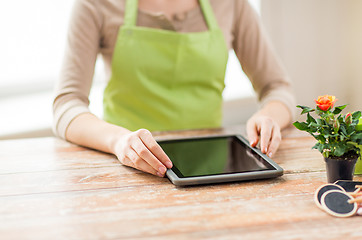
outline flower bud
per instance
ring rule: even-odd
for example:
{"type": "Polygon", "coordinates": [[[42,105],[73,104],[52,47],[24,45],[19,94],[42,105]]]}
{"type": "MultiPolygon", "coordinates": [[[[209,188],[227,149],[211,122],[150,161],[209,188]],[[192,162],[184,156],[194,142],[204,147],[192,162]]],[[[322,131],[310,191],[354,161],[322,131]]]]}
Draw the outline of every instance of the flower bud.
{"type": "Polygon", "coordinates": [[[339,130],[340,126],[340,124],[338,120],[337,119],[335,122],[334,120],[333,127],[336,134],[339,130]]]}
{"type": "Polygon", "coordinates": [[[345,118],[345,122],[348,126],[349,125],[351,124],[353,119],[352,118],[352,114],[350,113],[348,113],[345,118]]]}

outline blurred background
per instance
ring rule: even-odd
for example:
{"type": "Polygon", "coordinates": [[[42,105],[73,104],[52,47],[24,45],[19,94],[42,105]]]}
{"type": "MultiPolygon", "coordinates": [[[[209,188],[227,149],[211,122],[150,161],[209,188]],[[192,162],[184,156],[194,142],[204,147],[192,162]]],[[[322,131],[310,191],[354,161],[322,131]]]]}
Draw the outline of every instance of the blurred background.
{"type": "MultiPolygon", "coordinates": [[[[359,92],[362,88],[362,0],[249,0],[260,16],[278,55],[284,64],[293,82],[298,104],[305,105],[314,105],[314,99],[319,95],[329,94],[338,96],[339,104],[349,104],[347,111],[361,110],[362,96],[359,92]]],[[[43,0],[15,0],[0,2],[0,25],[1,33],[0,44],[1,48],[0,59],[0,139],[8,139],[22,137],[32,137],[51,136],[53,86],[59,74],[65,45],[68,22],[74,0],[53,1],[43,0]]],[[[230,53],[226,76],[226,88],[223,94],[224,100],[224,125],[244,123],[258,107],[251,85],[243,73],[233,52],[230,53]]],[[[90,97],[90,110],[101,117],[102,111],[102,92],[104,87],[103,64],[100,58],[96,64],[96,68],[93,86],[90,97]]]]}

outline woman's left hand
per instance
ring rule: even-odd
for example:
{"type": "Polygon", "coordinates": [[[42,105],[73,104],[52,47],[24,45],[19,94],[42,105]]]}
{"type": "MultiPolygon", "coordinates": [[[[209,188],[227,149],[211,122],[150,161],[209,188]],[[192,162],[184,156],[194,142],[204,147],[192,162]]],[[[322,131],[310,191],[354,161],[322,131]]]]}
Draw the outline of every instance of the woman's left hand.
{"type": "Polygon", "coordinates": [[[290,123],[291,117],[289,111],[283,103],[277,101],[273,101],[264,106],[262,109],[257,112],[248,120],[246,128],[248,138],[251,146],[254,147],[260,142],[260,148],[262,152],[270,157],[276,152],[281,142],[281,129],[285,127],[290,123]]]}
{"type": "Polygon", "coordinates": [[[278,123],[272,118],[268,116],[262,115],[257,115],[257,114],[248,120],[247,125],[247,133],[249,141],[251,146],[254,147],[260,142],[260,148],[262,152],[266,154],[270,157],[276,152],[280,144],[281,140],[281,131],[278,123]]]}

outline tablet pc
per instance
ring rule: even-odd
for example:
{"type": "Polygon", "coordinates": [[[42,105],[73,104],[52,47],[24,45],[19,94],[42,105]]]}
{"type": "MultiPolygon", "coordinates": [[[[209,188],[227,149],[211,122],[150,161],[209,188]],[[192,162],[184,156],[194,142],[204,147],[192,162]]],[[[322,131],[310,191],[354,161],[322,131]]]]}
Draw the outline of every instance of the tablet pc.
{"type": "Polygon", "coordinates": [[[161,141],[157,141],[173,163],[173,168],[167,170],[166,174],[172,183],[178,186],[194,185],[216,183],[273,178],[283,175],[283,169],[258,149],[252,148],[248,142],[240,135],[225,135],[221,136],[198,137],[161,141]]]}

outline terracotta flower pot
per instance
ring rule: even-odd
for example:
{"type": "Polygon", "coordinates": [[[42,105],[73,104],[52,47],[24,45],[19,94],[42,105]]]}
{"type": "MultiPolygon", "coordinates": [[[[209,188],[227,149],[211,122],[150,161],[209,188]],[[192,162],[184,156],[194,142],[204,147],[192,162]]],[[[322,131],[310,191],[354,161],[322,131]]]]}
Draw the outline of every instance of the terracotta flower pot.
{"type": "Polygon", "coordinates": [[[355,165],[358,158],[358,156],[355,156],[355,157],[348,159],[328,158],[324,158],[326,164],[327,178],[329,183],[333,183],[338,180],[353,180],[353,174],[355,169],[355,165]]]}

